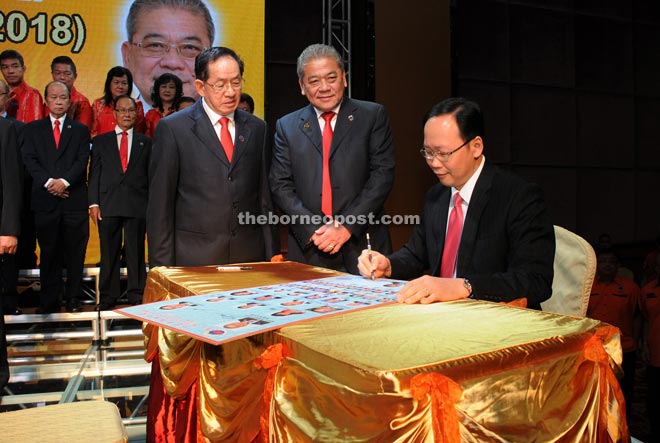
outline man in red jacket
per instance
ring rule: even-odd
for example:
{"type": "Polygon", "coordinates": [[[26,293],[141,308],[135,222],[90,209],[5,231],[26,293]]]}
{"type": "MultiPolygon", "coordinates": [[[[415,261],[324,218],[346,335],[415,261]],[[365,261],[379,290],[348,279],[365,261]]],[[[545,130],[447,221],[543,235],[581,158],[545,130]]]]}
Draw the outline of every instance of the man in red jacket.
{"type": "Polygon", "coordinates": [[[26,123],[43,118],[45,114],[43,108],[43,99],[38,90],[30,86],[25,82],[24,77],[26,69],[22,55],[18,52],[14,50],[5,50],[0,55],[0,68],[5,80],[10,88],[10,100],[7,106],[7,111],[8,115],[20,121],[26,123]]]}

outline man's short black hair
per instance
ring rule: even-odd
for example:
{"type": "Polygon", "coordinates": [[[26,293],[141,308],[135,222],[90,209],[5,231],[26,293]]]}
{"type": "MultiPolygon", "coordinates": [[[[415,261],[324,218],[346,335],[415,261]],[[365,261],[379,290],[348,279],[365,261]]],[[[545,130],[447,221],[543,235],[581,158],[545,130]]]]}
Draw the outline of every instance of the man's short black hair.
{"type": "Polygon", "coordinates": [[[464,141],[471,140],[478,136],[484,137],[484,125],[482,112],[478,104],[464,98],[459,97],[455,98],[449,98],[442,101],[432,107],[425,117],[423,123],[425,124],[430,118],[449,114],[453,115],[456,121],[461,135],[464,141]]]}
{"type": "Polygon", "coordinates": [[[254,111],[255,106],[253,98],[248,94],[246,93],[241,93],[240,99],[238,103],[243,102],[247,103],[250,109],[250,113],[253,113],[254,111]]]}
{"type": "Polygon", "coordinates": [[[209,77],[208,65],[211,63],[224,56],[231,56],[238,64],[241,76],[243,76],[244,70],[244,63],[235,51],[226,47],[211,47],[201,52],[195,59],[195,75],[197,79],[205,82],[209,77]]]}
{"type": "Polygon", "coordinates": [[[24,59],[22,55],[17,51],[12,49],[7,49],[9,50],[5,50],[0,53],[0,63],[4,60],[11,59],[18,59],[22,68],[24,65],[24,59]]]}
{"type": "Polygon", "coordinates": [[[58,64],[64,64],[69,65],[74,76],[77,75],[77,71],[76,66],[74,62],[69,56],[64,55],[60,56],[54,57],[51,63],[51,71],[53,71],[55,65],[58,64]]]}

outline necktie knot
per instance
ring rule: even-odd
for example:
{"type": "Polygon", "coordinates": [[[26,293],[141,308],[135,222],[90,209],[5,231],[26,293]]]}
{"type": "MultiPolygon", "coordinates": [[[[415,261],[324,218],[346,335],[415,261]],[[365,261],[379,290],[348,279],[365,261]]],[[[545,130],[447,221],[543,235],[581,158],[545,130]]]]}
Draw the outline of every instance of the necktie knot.
{"type": "Polygon", "coordinates": [[[458,192],[455,194],[454,201],[454,207],[456,207],[462,205],[463,200],[459,193],[458,192]]]}
{"type": "Polygon", "coordinates": [[[326,124],[330,124],[333,117],[334,117],[335,113],[331,111],[329,112],[325,112],[321,114],[321,116],[325,121],[326,124]]]}
{"type": "Polygon", "coordinates": [[[56,120],[54,121],[55,127],[59,128],[60,124],[60,121],[58,120],[56,120]]]}
{"type": "Polygon", "coordinates": [[[227,125],[229,120],[228,117],[224,116],[219,119],[219,122],[223,127],[227,125]]]}

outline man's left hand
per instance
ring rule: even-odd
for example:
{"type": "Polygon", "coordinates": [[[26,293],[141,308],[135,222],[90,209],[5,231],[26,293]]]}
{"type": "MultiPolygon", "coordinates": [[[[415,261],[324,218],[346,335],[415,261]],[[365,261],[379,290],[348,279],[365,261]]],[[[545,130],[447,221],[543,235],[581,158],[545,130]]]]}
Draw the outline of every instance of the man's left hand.
{"type": "Polygon", "coordinates": [[[399,303],[412,304],[417,303],[424,304],[428,304],[436,302],[456,300],[466,298],[470,295],[461,278],[442,278],[425,275],[417,279],[409,281],[396,296],[399,303]]]}
{"type": "Polygon", "coordinates": [[[350,239],[351,235],[350,231],[341,224],[335,221],[331,221],[318,229],[317,229],[311,238],[317,248],[322,251],[329,254],[334,254],[338,253],[344,243],[350,239]]]}

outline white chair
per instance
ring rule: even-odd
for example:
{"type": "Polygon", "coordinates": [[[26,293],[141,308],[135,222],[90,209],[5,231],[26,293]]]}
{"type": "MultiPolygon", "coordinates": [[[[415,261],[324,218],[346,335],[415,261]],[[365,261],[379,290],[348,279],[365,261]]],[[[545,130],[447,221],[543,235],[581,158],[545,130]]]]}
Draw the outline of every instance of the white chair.
{"type": "Polygon", "coordinates": [[[590,244],[580,236],[559,226],[554,226],[556,241],[556,250],[554,260],[554,278],[552,286],[552,296],[540,305],[544,311],[584,318],[586,314],[596,270],[596,255],[590,244]]]}
{"type": "Polygon", "coordinates": [[[129,439],[116,404],[106,401],[82,401],[37,407],[8,412],[0,413],[0,443],[126,443],[129,439]]]}

